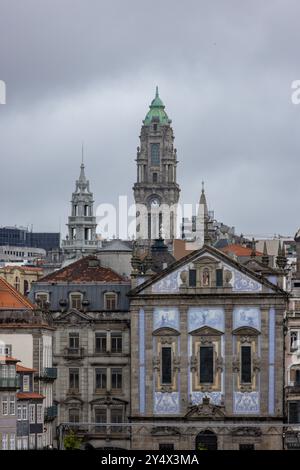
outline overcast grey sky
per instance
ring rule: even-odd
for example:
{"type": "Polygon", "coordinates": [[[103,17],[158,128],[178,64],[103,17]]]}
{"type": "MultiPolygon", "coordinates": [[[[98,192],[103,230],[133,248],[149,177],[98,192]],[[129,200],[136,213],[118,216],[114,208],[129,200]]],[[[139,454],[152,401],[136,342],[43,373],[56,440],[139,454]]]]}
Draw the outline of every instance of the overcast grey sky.
{"type": "Polygon", "coordinates": [[[0,225],[33,225],[35,230],[57,231],[60,223],[63,232],[69,211],[69,204],[81,162],[81,141],[85,143],[85,163],[96,205],[102,202],[115,203],[119,194],[128,194],[132,201],[132,187],[136,177],[135,158],[141,124],[158,85],[169,116],[172,120],[179,160],[178,173],[182,202],[198,202],[203,178],[210,209],[214,209],[217,218],[246,234],[294,234],[300,223],[300,191],[299,187],[300,153],[300,106],[291,102],[291,82],[300,78],[299,43],[300,4],[298,0],[214,0],[163,0],[0,0],[0,78],[7,84],[7,105],[0,105],[0,147],[1,169],[0,202],[0,225]]]}

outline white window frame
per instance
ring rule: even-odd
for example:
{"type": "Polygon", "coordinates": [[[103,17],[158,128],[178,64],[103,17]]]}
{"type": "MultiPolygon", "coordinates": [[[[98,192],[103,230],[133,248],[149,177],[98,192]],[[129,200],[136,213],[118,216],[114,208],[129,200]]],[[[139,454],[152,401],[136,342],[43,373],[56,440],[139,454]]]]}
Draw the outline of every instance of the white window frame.
{"type": "Polygon", "coordinates": [[[82,293],[77,291],[74,291],[69,294],[69,302],[70,308],[73,308],[78,310],[82,309],[83,294],[82,293]],[[73,307],[72,301],[73,303],[72,297],[74,296],[80,296],[80,307],[76,306],[77,307],[73,307]]]}
{"type": "Polygon", "coordinates": [[[109,311],[110,310],[117,310],[118,308],[118,293],[113,291],[109,291],[111,292],[105,292],[104,295],[104,309],[109,311]],[[114,297],[115,301],[115,308],[113,309],[108,308],[107,303],[109,297],[114,297]]]}
{"type": "Polygon", "coordinates": [[[23,436],[22,439],[22,450],[28,450],[28,438],[27,436],[23,436]]]}
{"type": "Polygon", "coordinates": [[[22,438],[18,437],[17,440],[17,450],[22,450],[22,438]]]}
{"type": "Polygon", "coordinates": [[[17,420],[20,421],[22,420],[22,405],[17,405],[17,420]]]}
{"type": "Polygon", "coordinates": [[[37,412],[37,417],[36,422],[39,423],[43,423],[43,405],[41,404],[37,404],[37,409],[36,414],[37,412]]]}
{"type": "Polygon", "coordinates": [[[16,403],[15,401],[15,397],[14,395],[10,395],[9,404],[9,414],[13,416],[15,415],[15,407],[16,403]]]}
{"type": "Polygon", "coordinates": [[[35,300],[41,299],[41,306],[43,307],[45,302],[49,302],[49,292],[41,291],[39,291],[35,293],[35,300]],[[42,297],[46,297],[46,299],[44,298],[42,297]]]}
{"type": "Polygon", "coordinates": [[[10,436],[10,440],[9,438],[10,446],[9,444],[10,450],[15,450],[16,448],[16,438],[15,433],[11,433],[10,436]]]}
{"type": "Polygon", "coordinates": [[[6,433],[2,433],[2,450],[8,450],[8,434],[6,433]]]}
{"type": "Polygon", "coordinates": [[[35,443],[35,434],[30,434],[29,437],[29,449],[31,450],[35,449],[36,444],[35,443]]]}
{"type": "Polygon", "coordinates": [[[37,434],[37,449],[42,449],[43,447],[43,435],[41,434],[37,434]]]}
{"type": "Polygon", "coordinates": [[[29,407],[29,420],[30,424],[35,424],[35,406],[34,404],[30,404],[29,407]]]}
{"type": "Polygon", "coordinates": [[[23,405],[22,408],[22,420],[28,420],[28,409],[27,405],[23,405]]]}
{"type": "Polygon", "coordinates": [[[8,397],[7,395],[2,397],[2,414],[3,416],[7,416],[9,413],[8,397]]]}
{"type": "Polygon", "coordinates": [[[299,349],[300,344],[299,340],[300,334],[300,330],[292,329],[294,330],[290,330],[290,335],[289,333],[290,341],[289,348],[289,352],[294,353],[299,349]],[[291,341],[291,337],[292,333],[296,333],[297,337],[296,341],[292,342],[297,344],[296,345],[296,346],[292,348],[291,341]]]}

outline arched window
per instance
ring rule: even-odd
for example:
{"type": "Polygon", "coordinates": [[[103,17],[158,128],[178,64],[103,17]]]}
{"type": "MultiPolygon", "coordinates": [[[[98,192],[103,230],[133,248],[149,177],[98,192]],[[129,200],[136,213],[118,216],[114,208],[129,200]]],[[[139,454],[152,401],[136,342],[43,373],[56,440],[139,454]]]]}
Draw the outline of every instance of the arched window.
{"type": "Polygon", "coordinates": [[[24,295],[27,295],[29,291],[29,283],[25,278],[24,283],[24,295]]]}

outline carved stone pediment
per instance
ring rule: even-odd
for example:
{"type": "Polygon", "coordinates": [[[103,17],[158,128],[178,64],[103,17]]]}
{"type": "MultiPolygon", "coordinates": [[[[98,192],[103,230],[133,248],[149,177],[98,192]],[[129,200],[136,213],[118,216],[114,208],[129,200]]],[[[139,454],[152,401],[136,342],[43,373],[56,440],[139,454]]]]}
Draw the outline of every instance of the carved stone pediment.
{"type": "Polygon", "coordinates": [[[154,336],[179,336],[180,334],[178,331],[172,328],[168,327],[164,327],[156,330],[152,333],[154,336]]]}
{"type": "Polygon", "coordinates": [[[64,313],[58,317],[54,320],[54,323],[59,322],[65,322],[73,324],[85,322],[90,322],[92,319],[89,315],[78,310],[74,309],[70,309],[70,310],[64,313]]]}
{"type": "Polygon", "coordinates": [[[152,435],[159,436],[169,436],[180,435],[180,431],[179,428],[171,426],[159,426],[152,428],[151,433],[152,435]]]}
{"type": "Polygon", "coordinates": [[[213,258],[209,256],[204,256],[194,261],[194,266],[197,267],[202,267],[207,265],[210,266],[217,266],[219,263],[219,261],[218,261],[213,258]]]}
{"type": "Polygon", "coordinates": [[[108,394],[90,401],[89,403],[92,405],[96,406],[97,405],[105,405],[107,406],[112,405],[116,405],[127,404],[129,403],[125,400],[118,398],[112,396],[108,394]]]}
{"type": "Polygon", "coordinates": [[[241,427],[239,428],[233,429],[231,433],[233,437],[234,436],[241,436],[258,437],[262,435],[262,432],[260,428],[256,427],[241,427]]]}
{"type": "MultiPolygon", "coordinates": [[[[246,326],[248,327],[240,327],[232,331],[232,334],[241,336],[246,337],[250,337],[257,336],[261,333],[256,329],[251,327],[246,326]]],[[[251,341],[251,338],[250,339],[251,341]]]]}
{"type": "Polygon", "coordinates": [[[202,404],[196,405],[191,405],[189,410],[185,416],[185,418],[192,419],[206,419],[219,420],[223,420],[225,416],[224,407],[216,405],[211,404],[209,397],[204,397],[202,404]]]}
{"type": "Polygon", "coordinates": [[[193,336],[218,336],[218,337],[222,335],[223,333],[220,331],[208,326],[204,326],[200,328],[191,332],[190,334],[193,336]]]}

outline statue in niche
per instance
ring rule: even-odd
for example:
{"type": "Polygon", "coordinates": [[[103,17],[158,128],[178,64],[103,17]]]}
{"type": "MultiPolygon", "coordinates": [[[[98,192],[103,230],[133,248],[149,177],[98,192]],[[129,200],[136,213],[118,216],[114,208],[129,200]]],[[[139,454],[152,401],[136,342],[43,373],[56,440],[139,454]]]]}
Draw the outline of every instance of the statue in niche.
{"type": "Polygon", "coordinates": [[[208,269],[206,267],[203,271],[202,278],[202,283],[203,287],[208,287],[210,284],[210,274],[208,269]]]}

